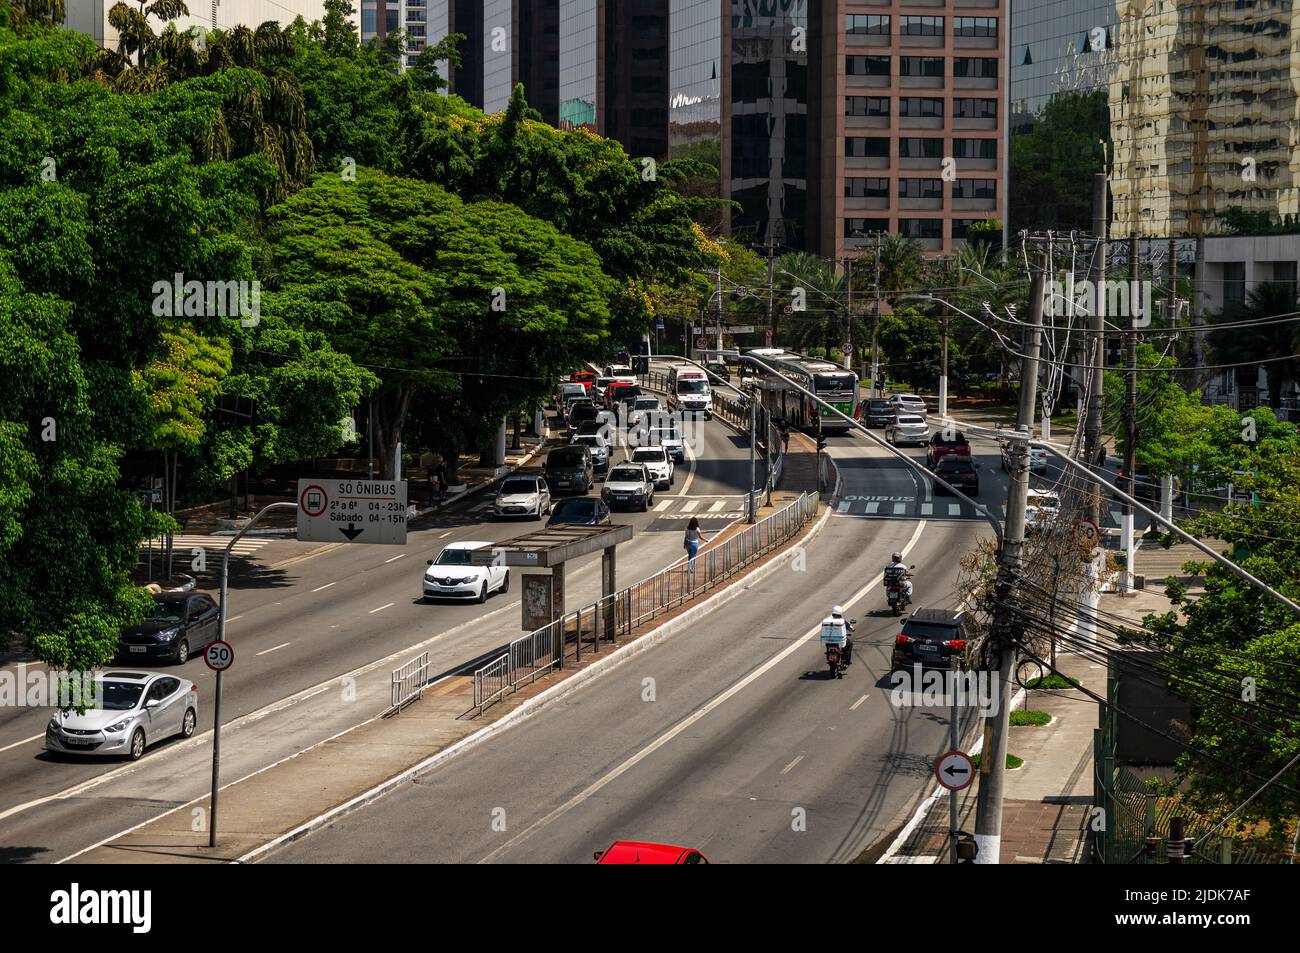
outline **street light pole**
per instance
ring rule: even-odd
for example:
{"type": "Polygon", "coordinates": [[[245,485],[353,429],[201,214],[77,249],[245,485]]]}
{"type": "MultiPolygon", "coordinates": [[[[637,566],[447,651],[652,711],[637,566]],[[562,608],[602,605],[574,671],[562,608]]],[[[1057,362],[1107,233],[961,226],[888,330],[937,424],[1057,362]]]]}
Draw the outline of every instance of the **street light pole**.
{"type": "MultiPolygon", "coordinates": [[[[220,770],[220,741],[223,670],[218,670],[216,674],[214,696],[214,718],[212,768],[209,821],[209,848],[216,848],[218,794],[220,770]]],[[[269,512],[276,509],[297,509],[297,502],[276,502],[263,507],[231,540],[224,549],[221,571],[218,640],[224,642],[226,638],[229,557],[233,546],[269,512]]]]}

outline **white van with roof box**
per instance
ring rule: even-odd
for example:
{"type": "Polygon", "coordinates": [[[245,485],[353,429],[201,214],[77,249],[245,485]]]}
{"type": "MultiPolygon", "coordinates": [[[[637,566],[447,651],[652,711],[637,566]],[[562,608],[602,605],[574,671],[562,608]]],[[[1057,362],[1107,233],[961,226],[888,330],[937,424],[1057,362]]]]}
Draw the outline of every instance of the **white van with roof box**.
{"type": "Polygon", "coordinates": [[[687,364],[678,364],[670,368],[668,405],[670,409],[676,412],[703,414],[707,420],[712,418],[712,403],[711,390],[706,372],[696,366],[687,364]]]}

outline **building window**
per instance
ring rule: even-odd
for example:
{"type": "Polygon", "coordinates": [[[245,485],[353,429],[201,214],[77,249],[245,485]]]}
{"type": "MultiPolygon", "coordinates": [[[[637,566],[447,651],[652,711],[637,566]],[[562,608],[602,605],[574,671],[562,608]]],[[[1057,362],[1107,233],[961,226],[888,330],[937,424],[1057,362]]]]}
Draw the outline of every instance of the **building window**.
{"type": "Polygon", "coordinates": [[[974,139],[970,138],[953,138],[953,156],[958,159],[970,159],[993,160],[997,159],[996,148],[997,144],[995,139],[991,138],[974,139]]]}
{"type": "Polygon", "coordinates": [[[901,56],[900,61],[900,76],[911,76],[944,77],[944,57],[920,56],[901,56]]]}
{"type": "Polygon", "coordinates": [[[849,177],[845,179],[845,197],[858,198],[887,198],[889,193],[889,180],[884,178],[849,177]]]}
{"type": "Polygon", "coordinates": [[[1293,286],[1297,283],[1298,276],[1297,261],[1281,261],[1274,263],[1274,282],[1287,284],[1293,286]]]}
{"type": "Polygon", "coordinates": [[[906,238],[921,239],[936,239],[941,240],[943,236],[943,224],[942,219],[900,219],[899,226],[899,234],[906,238]]]}
{"type": "Polygon", "coordinates": [[[954,77],[996,78],[998,74],[997,69],[997,59],[990,57],[959,57],[954,59],[954,77]]]}
{"type": "Polygon", "coordinates": [[[960,16],[954,18],[954,36],[974,36],[997,37],[997,17],[978,17],[960,16]]]}
{"type": "Polygon", "coordinates": [[[890,102],[888,97],[848,96],[846,100],[846,116],[879,116],[888,117],[890,113],[890,102]]]}
{"type": "Polygon", "coordinates": [[[1223,299],[1225,304],[1244,302],[1246,295],[1245,262],[1225,262],[1223,266],[1223,299]]]}
{"type": "Polygon", "coordinates": [[[874,232],[888,232],[888,219],[880,218],[846,218],[844,225],[844,237],[849,238],[864,238],[874,232]]]}
{"type": "Polygon", "coordinates": [[[885,15],[847,14],[846,19],[846,32],[851,35],[860,34],[888,35],[890,31],[890,24],[891,16],[885,15]]]}
{"type": "Polygon", "coordinates": [[[944,25],[945,18],[940,16],[901,16],[900,21],[900,35],[907,36],[944,36],[944,25]]]}
{"type": "Polygon", "coordinates": [[[944,102],[941,98],[919,97],[902,97],[899,101],[899,117],[918,117],[939,118],[944,117],[944,102]]]}
{"type": "Polygon", "coordinates": [[[905,178],[898,180],[898,194],[900,198],[915,199],[943,199],[943,180],[938,178],[905,178]]]}
{"type": "Polygon", "coordinates": [[[851,55],[846,57],[846,74],[852,76],[890,76],[890,56],[860,55],[851,55]]]}
{"type": "Polygon", "coordinates": [[[958,98],[953,101],[953,116],[961,118],[992,119],[997,117],[997,101],[993,99],[971,98],[958,98]]]}
{"type": "Polygon", "coordinates": [[[899,139],[899,158],[941,158],[943,154],[943,138],[928,138],[907,137],[899,139]]]}
{"type": "Polygon", "coordinates": [[[845,139],[846,145],[845,155],[849,157],[888,157],[889,137],[849,137],[845,139]]]}
{"type": "Polygon", "coordinates": [[[996,199],[997,191],[997,183],[995,179],[958,179],[953,182],[953,197],[965,199],[996,199]]]}

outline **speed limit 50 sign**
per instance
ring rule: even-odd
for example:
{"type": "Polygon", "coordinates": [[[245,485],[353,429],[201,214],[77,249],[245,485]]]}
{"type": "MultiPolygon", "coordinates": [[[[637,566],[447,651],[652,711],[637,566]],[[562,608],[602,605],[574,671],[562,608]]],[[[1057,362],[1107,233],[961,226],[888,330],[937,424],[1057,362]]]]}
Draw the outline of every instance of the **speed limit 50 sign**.
{"type": "Polygon", "coordinates": [[[204,655],[204,659],[209,668],[217,672],[222,672],[229,668],[233,662],[233,649],[229,643],[218,640],[207,646],[204,655]]]}

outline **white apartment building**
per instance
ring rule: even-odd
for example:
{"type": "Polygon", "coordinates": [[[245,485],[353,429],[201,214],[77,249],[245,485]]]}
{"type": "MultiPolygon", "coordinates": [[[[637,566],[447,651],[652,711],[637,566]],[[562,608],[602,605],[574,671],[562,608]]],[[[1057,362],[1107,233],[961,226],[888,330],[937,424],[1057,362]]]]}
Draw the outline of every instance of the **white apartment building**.
{"type": "MultiPolygon", "coordinates": [[[[322,19],[324,15],[324,0],[185,0],[191,15],[173,20],[179,30],[187,30],[197,26],[206,29],[227,29],[239,25],[255,28],[263,22],[275,21],[285,26],[300,15],[308,22],[322,19]]],[[[117,0],[70,0],[66,6],[65,27],[91,35],[100,46],[116,48],[118,41],[117,31],[108,23],[108,12],[117,0]]],[[[151,21],[156,32],[166,25],[151,21]]]]}

